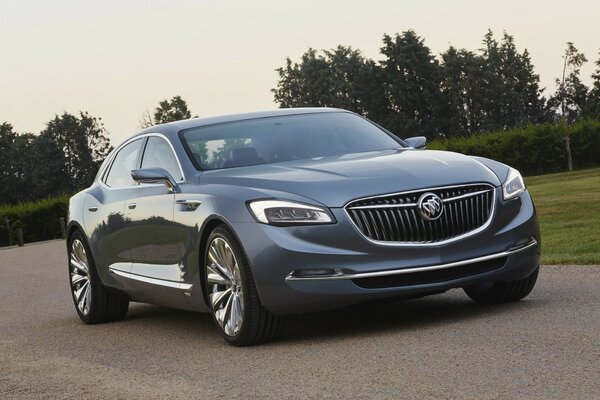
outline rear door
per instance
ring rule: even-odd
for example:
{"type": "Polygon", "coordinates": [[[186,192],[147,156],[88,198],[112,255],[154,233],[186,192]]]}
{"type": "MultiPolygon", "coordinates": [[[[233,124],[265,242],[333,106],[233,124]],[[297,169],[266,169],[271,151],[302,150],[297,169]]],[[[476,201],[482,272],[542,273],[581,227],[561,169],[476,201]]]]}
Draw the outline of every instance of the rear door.
{"type": "Polygon", "coordinates": [[[122,146],[114,156],[109,166],[103,173],[98,184],[90,190],[85,202],[84,215],[85,222],[91,231],[90,241],[99,271],[104,277],[109,269],[129,273],[131,268],[131,258],[129,245],[130,235],[127,230],[127,218],[125,210],[125,200],[136,190],[137,184],[131,177],[130,170],[138,168],[145,139],[136,139],[122,146]]]}

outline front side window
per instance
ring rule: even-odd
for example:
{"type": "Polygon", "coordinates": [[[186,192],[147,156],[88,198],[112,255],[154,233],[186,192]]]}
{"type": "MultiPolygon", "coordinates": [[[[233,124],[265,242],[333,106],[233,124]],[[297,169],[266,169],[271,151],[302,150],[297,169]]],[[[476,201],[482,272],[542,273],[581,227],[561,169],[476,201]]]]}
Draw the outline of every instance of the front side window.
{"type": "Polygon", "coordinates": [[[162,168],[169,172],[173,178],[177,181],[183,180],[182,173],[176,158],[171,147],[163,138],[155,136],[151,136],[148,140],[143,156],[141,167],[144,168],[162,168]]]}
{"type": "Polygon", "coordinates": [[[138,139],[121,148],[115,157],[105,182],[109,187],[122,187],[131,186],[136,184],[131,175],[131,170],[138,168],[138,162],[144,140],[138,139]]]}
{"type": "Polygon", "coordinates": [[[193,163],[199,169],[216,169],[306,159],[316,159],[328,156],[337,156],[341,157],[352,154],[396,149],[402,147],[401,143],[372,123],[354,114],[343,112],[306,114],[260,118],[189,129],[182,132],[180,136],[193,163]]]}

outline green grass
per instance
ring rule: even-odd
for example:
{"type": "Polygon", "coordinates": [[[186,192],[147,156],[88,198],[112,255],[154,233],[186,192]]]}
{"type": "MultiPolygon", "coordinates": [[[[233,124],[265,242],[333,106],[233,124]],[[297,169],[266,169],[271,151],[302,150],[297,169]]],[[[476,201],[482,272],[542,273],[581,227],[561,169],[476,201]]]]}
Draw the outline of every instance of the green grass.
{"type": "Polygon", "coordinates": [[[542,238],[542,264],[600,264],[600,168],[528,177],[524,178],[535,203],[540,223],[542,238]]]}

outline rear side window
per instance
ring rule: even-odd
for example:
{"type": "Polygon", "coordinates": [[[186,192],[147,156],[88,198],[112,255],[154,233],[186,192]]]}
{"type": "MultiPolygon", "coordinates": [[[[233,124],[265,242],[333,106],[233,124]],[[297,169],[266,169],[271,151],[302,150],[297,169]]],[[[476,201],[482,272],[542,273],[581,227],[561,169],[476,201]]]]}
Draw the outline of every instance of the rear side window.
{"type": "Polygon", "coordinates": [[[157,167],[165,169],[177,181],[182,181],[183,177],[179,165],[170,145],[161,137],[151,136],[148,140],[147,144],[145,148],[141,168],[155,168],[157,167]]]}
{"type": "Polygon", "coordinates": [[[115,157],[105,182],[109,187],[122,187],[131,186],[136,184],[131,175],[131,170],[138,168],[138,162],[143,143],[143,139],[138,139],[121,148],[115,157]]]}

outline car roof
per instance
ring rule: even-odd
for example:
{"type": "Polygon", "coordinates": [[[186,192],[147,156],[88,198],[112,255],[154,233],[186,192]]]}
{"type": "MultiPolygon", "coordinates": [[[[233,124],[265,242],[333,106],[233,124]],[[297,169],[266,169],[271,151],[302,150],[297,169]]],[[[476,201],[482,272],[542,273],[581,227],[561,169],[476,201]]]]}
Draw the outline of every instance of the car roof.
{"type": "Polygon", "coordinates": [[[153,126],[145,129],[132,136],[133,137],[148,133],[162,133],[169,136],[175,135],[181,130],[199,127],[216,124],[277,116],[321,113],[338,112],[350,112],[342,109],[319,107],[314,108],[286,108],[264,111],[226,115],[200,118],[194,118],[167,123],[153,126]]]}

